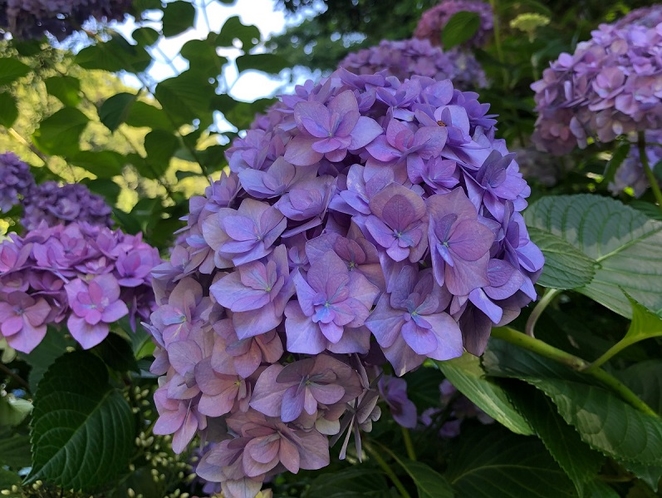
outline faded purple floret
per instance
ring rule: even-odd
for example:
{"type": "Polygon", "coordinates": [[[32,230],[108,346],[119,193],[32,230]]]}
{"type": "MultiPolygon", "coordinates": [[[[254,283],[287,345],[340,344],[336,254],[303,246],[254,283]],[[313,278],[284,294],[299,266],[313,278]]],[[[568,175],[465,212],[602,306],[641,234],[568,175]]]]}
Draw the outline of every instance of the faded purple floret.
{"type": "Polygon", "coordinates": [[[478,47],[483,46],[491,34],[494,26],[494,18],[492,8],[490,4],[479,0],[442,0],[439,4],[429,9],[423,13],[414,33],[414,38],[429,40],[432,45],[441,45],[441,33],[446,25],[454,15],[460,12],[469,12],[474,13],[479,16],[480,20],[479,26],[475,34],[463,44],[467,47],[478,47]]]}
{"type": "Polygon", "coordinates": [[[22,161],[14,153],[9,152],[0,154],[0,213],[6,213],[14,206],[28,199],[32,196],[36,185],[28,165],[22,161]]]}
{"type": "MultiPolygon", "coordinates": [[[[466,350],[481,355],[493,325],[509,323],[535,296],[534,285],[543,265],[542,253],[529,239],[521,214],[530,191],[504,141],[494,138],[496,121],[475,93],[459,91],[451,81],[418,76],[404,81],[382,74],[356,75],[341,68],[325,80],[296,87],[294,95],[285,96],[227,149],[230,170],[201,197],[191,199],[187,227],[181,231],[170,261],[156,267],[152,275],[159,307],[151,316],[150,330],[157,345],[152,372],[161,376],[157,400],[160,433],[172,434],[178,452],[197,434],[209,442],[196,472],[208,481],[219,482],[226,497],[255,497],[264,481],[285,470],[316,469],[329,464],[328,444],[340,442],[339,456],[361,458],[361,432],[368,432],[380,415],[378,381],[386,369],[400,376],[420,366],[428,358],[441,361],[460,356],[466,350]],[[218,429],[227,427],[226,439],[217,441],[218,429]]],[[[396,420],[408,428],[416,423],[416,409],[406,396],[402,379],[383,377],[381,391],[396,420]]],[[[142,268],[136,258],[125,275],[130,281],[142,268]]],[[[3,257],[10,264],[23,258],[14,250],[3,257]]],[[[58,262],[59,252],[43,259],[58,262]]],[[[72,243],[70,252],[86,250],[72,243]]]]}

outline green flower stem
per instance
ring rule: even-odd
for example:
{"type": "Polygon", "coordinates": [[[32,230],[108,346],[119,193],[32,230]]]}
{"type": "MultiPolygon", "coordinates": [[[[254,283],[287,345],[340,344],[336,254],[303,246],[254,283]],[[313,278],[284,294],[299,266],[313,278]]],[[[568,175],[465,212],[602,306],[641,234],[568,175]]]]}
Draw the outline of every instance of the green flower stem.
{"type": "Polygon", "coordinates": [[[364,440],[363,447],[367,452],[375,461],[390,479],[398,490],[403,498],[411,498],[411,497],[402,483],[391,468],[378,452],[368,443],[364,440]]]}
{"type": "Polygon", "coordinates": [[[624,349],[635,343],[650,337],[640,337],[633,340],[626,340],[627,338],[622,339],[622,340],[615,344],[610,348],[602,355],[594,361],[583,370],[584,373],[590,373],[598,368],[614,356],[624,349]]]}
{"type": "Polygon", "coordinates": [[[24,388],[27,392],[31,392],[30,386],[27,381],[26,381],[7,367],[4,364],[0,363],[0,371],[4,373],[13,379],[24,388]]]}
{"type": "Polygon", "coordinates": [[[560,294],[562,290],[548,288],[543,295],[534,308],[525,325],[525,333],[534,339],[534,329],[538,319],[546,308],[553,300],[556,296],[560,294]]]}
{"type": "Polygon", "coordinates": [[[405,427],[401,427],[404,442],[408,458],[413,461],[417,460],[415,451],[410,434],[409,430],[405,427]]]}
{"type": "Polygon", "coordinates": [[[658,418],[660,416],[626,386],[613,376],[607,372],[599,368],[587,370],[590,364],[582,359],[552,346],[544,342],[508,327],[499,327],[492,330],[493,336],[563,364],[578,372],[583,373],[592,377],[609,387],[614,391],[625,401],[642,412],[658,418]]]}
{"type": "MultiPolygon", "coordinates": [[[[505,63],[505,59],[504,55],[501,41],[500,22],[499,16],[497,14],[497,0],[488,0],[491,6],[494,13],[493,28],[495,47],[496,47],[498,62],[503,66],[505,63]]],[[[505,88],[509,88],[509,74],[506,68],[502,66],[503,83],[505,88]]]]}
{"type": "Polygon", "coordinates": [[[644,132],[640,131],[638,135],[638,146],[640,159],[645,174],[653,192],[659,208],[662,210],[662,192],[660,189],[658,181],[654,173],[650,167],[646,153],[646,142],[644,132]]]}

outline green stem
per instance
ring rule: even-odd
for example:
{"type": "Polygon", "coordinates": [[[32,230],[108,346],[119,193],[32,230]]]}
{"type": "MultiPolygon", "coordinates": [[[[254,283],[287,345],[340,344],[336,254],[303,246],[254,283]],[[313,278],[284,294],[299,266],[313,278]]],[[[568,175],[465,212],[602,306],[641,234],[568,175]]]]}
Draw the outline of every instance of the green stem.
{"type": "Polygon", "coordinates": [[[417,461],[415,450],[412,441],[410,433],[408,429],[404,427],[401,427],[404,442],[408,458],[413,461],[417,461]]]}
{"type": "Polygon", "coordinates": [[[658,181],[649,164],[646,152],[646,141],[644,132],[640,131],[638,135],[638,146],[640,159],[645,174],[653,192],[659,208],[662,210],[662,192],[660,189],[658,181]]]}
{"type": "Polygon", "coordinates": [[[4,364],[0,363],[0,370],[9,376],[13,379],[24,388],[27,392],[31,392],[29,384],[22,378],[7,367],[4,364]]]}
{"type": "Polygon", "coordinates": [[[380,467],[386,474],[391,480],[400,493],[403,498],[411,498],[411,497],[402,483],[391,468],[387,463],[381,456],[378,451],[372,448],[372,446],[366,442],[364,442],[363,447],[372,458],[377,462],[380,467]]]}
{"type": "Polygon", "coordinates": [[[602,355],[583,370],[585,373],[589,373],[597,369],[606,362],[621,351],[631,345],[633,342],[621,340],[610,348],[602,355]]]}
{"type": "MultiPolygon", "coordinates": [[[[496,15],[497,11],[497,0],[490,0],[489,2],[495,15],[493,25],[493,29],[495,45],[499,62],[503,66],[505,63],[505,59],[501,42],[500,21],[499,17],[500,16],[496,15]]],[[[502,72],[503,78],[504,88],[508,88],[509,84],[509,75],[507,69],[504,67],[502,67],[502,72]]]]}
{"type": "Polygon", "coordinates": [[[534,308],[526,323],[525,328],[525,333],[534,339],[534,329],[538,319],[546,308],[561,291],[562,290],[548,288],[545,292],[534,308]]]}
{"type": "Polygon", "coordinates": [[[642,412],[655,417],[659,419],[659,415],[653,410],[626,386],[617,379],[607,372],[599,368],[588,370],[589,363],[582,359],[552,346],[544,342],[508,327],[501,327],[492,329],[493,336],[565,365],[576,371],[590,376],[609,387],[621,397],[625,401],[642,412]]]}

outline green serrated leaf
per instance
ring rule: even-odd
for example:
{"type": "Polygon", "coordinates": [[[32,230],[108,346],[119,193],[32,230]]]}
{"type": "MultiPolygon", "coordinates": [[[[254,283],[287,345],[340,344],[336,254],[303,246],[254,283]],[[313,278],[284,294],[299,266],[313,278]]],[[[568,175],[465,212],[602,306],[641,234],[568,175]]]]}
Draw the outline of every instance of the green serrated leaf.
{"type": "Polygon", "coordinates": [[[497,339],[491,338],[484,356],[483,363],[489,375],[517,378],[525,381],[543,391],[555,404],[559,413],[567,423],[575,427],[583,441],[602,453],[619,460],[639,462],[648,465],[662,465],[662,419],[642,412],[632,407],[611,391],[596,384],[588,377],[571,370],[553,361],[521,348],[515,348],[510,343],[497,339]]]}
{"type": "Polygon", "coordinates": [[[189,70],[182,73],[178,76],[161,81],[156,87],[155,96],[168,116],[178,125],[189,124],[198,118],[203,128],[211,121],[212,115],[210,108],[210,103],[214,94],[214,90],[206,76],[189,70]]]}
{"type": "Polygon", "coordinates": [[[6,128],[11,128],[18,117],[18,109],[16,101],[14,97],[8,93],[0,92],[0,125],[6,128]]]}
{"type": "Polygon", "coordinates": [[[594,266],[595,262],[564,240],[550,233],[534,227],[529,227],[529,234],[532,241],[538,246],[545,256],[545,264],[541,275],[537,283],[542,286],[559,289],[574,289],[589,284],[592,280],[595,273],[594,266]]]}
{"type": "Polygon", "coordinates": [[[453,498],[455,495],[447,480],[440,474],[424,463],[416,461],[412,461],[404,458],[400,458],[395,452],[391,452],[391,454],[413,480],[417,488],[419,498],[453,498]]]}
{"type": "Polygon", "coordinates": [[[81,100],[80,87],[80,79],[70,76],[64,76],[60,75],[46,79],[45,83],[48,94],[52,95],[62,102],[66,106],[77,107],[81,100]]]}
{"type": "Polygon", "coordinates": [[[138,95],[123,92],[112,96],[104,101],[98,112],[101,122],[113,133],[121,124],[125,122],[131,111],[132,106],[136,101],[138,95]]]}
{"type": "Polygon", "coordinates": [[[407,384],[407,392],[409,399],[411,399],[420,411],[430,407],[438,408],[440,403],[441,397],[439,386],[443,380],[443,375],[438,369],[431,366],[424,365],[423,367],[407,373],[405,377],[407,384]]]}
{"type": "Polygon", "coordinates": [[[588,483],[587,483],[584,489],[584,498],[619,498],[619,494],[612,488],[608,484],[598,479],[596,479],[588,483]]]}
{"type": "Polygon", "coordinates": [[[195,7],[192,3],[184,1],[175,1],[167,4],[163,11],[163,16],[162,20],[163,28],[163,36],[170,37],[180,34],[194,26],[196,12],[195,7]]]}
{"type": "Polygon", "coordinates": [[[274,54],[264,53],[266,54],[249,54],[238,56],[236,59],[236,63],[239,73],[248,70],[256,70],[272,74],[278,74],[281,70],[290,66],[289,62],[281,56],[274,54]]]}
{"type": "Polygon", "coordinates": [[[69,107],[64,107],[47,118],[42,121],[39,127],[33,134],[33,138],[37,146],[45,153],[51,155],[73,156],[79,151],[79,142],[80,136],[87,126],[89,120],[82,112],[75,108],[69,107]]]}
{"type": "Polygon", "coordinates": [[[41,380],[35,399],[31,436],[33,455],[33,467],[27,481],[29,483],[41,479],[60,486],[77,490],[93,490],[117,477],[127,466],[131,455],[135,428],[131,409],[119,390],[110,387],[107,369],[103,362],[90,352],[80,351],[64,355],[53,364],[41,380]]]}
{"type": "Polygon", "coordinates": [[[463,434],[449,457],[449,466],[445,475],[453,487],[457,498],[575,498],[574,486],[537,438],[519,436],[495,427],[477,427],[467,434],[463,434]]]}
{"type": "Polygon", "coordinates": [[[94,347],[91,351],[97,355],[111,368],[119,372],[134,371],[139,371],[137,365],[131,345],[126,340],[115,333],[110,333],[101,343],[94,347]]]}
{"type": "Polygon", "coordinates": [[[113,72],[118,72],[124,70],[136,73],[140,73],[146,70],[152,62],[152,58],[149,54],[142,46],[132,45],[119,34],[114,33],[109,41],[84,48],[77,53],[74,60],[77,64],[86,69],[98,69],[113,72]]]}
{"type": "Polygon", "coordinates": [[[441,43],[445,50],[461,44],[472,38],[476,33],[480,27],[480,17],[476,12],[460,11],[452,16],[444,27],[441,36],[441,43]]]}
{"type": "Polygon", "coordinates": [[[28,74],[32,69],[15,58],[0,58],[0,86],[7,85],[28,74]]]}
{"type": "Polygon", "coordinates": [[[617,372],[618,378],[625,384],[650,407],[662,416],[662,360],[655,359],[635,364],[622,371],[617,372]]]}
{"type": "Polygon", "coordinates": [[[324,473],[319,475],[311,482],[310,487],[302,494],[306,498],[316,498],[322,496],[326,498],[363,497],[378,497],[385,496],[388,492],[388,485],[382,474],[374,469],[357,466],[353,466],[340,471],[324,473]]]}
{"type": "Polygon", "coordinates": [[[149,178],[156,178],[162,176],[168,168],[170,160],[179,146],[179,140],[172,134],[162,130],[154,130],[145,135],[144,145],[147,155],[146,160],[151,167],[149,170],[149,178]]]}
{"type": "Polygon", "coordinates": [[[649,202],[644,201],[636,199],[629,203],[628,205],[633,208],[644,213],[648,217],[655,220],[662,221],[662,212],[658,206],[649,202]]]}
{"type": "Polygon", "coordinates": [[[512,431],[518,434],[529,435],[534,433],[528,422],[517,410],[510,400],[506,391],[500,386],[485,377],[485,373],[481,367],[479,358],[465,352],[463,356],[452,360],[435,362],[449,381],[464,395],[486,413],[512,431]]]}
{"type": "Polygon", "coordinates": [[[126,117],[125,124],[135,127],[147,127],[152,129],[156,129],[168,131],[175,131],[175,127],[164,111],[150,104],[140,101],[135,101],[131,107],[128,116],[126,117]]]}
{"type": "Polygon", "coordinates": [[[648,466],[633,462],[620,462],[625,468],[631,472],[638,478],[645,482],[653,491],[657,492],[659,486],[659,482],[662,477],[662,466],[648,466]]]}
{"type": "Polygon", "coordinates": [[[568,196],[551,196],[542,198],[525,211],[525,218],[529,226],[535,227],[565,240],[596,263],[594,278],[588,285],[575,289],[623,316],[631,317],[631,306],[622,289],[643,305],[656,312],[662,309],[662,253],[659,249],[662,244],[662,223],[649,218],[645,215],[613,199],[587,194],[568,196]]]}
{"type": "Polygon", "coordinates": [[[216,39],[216,45],[222,47],[233,47],[233,41],[236,39],[240,40],[244,51],[248,51],[260,41],[261,37],[259,29],[255,26],[251,25],[244,25],[241,21],[238,16],[232,16],[226,20],[219,33],[216,39]]]}
{"type": "Polygon", "coordinates": [[[37,386],[46,371],[57,358],[64,354],[67,348],[73,347],[75,343],[71,337],[67,337],[62,331],[49,327],[48,331],[44,338],[37,347],[32,350],[29,354],[19,353],[19,357],[31,366],[31,368],[28,380],[32,393],[36,392],[37,386]]]}
{"type": "Polygon", "coordinates": [[[126,161],[123,155],[113,151],[105,150],[103,151],[79,151],[76,155],[66,158],[70,163],[83,168],[100,178],[111,178],[118,175],[121,175],[126,161]]]}
{"type": "Polygon", "coordinates": [[[180,52],[181,55],[189,61],[191,69],[207,75],[211,77],[216,77],[220,75],[224,65],[228,62],[227,58],[218,55],[216,49],[215,40],[206,39],[208,40],[191,40],[185,43],[180,52]]]}
{"type": "Polygon", "coordinates": [[[579,497],[583,497],[586,484],[595,479],[604,461],[604,456],[593,450],[583,442],[575,429],[567,424],[557,412],[556,408],[549,398],[534,388],[520,383],[517,387],[509,391],[513,402],[528,421],[552,456],[573,482],[579,497]]]}

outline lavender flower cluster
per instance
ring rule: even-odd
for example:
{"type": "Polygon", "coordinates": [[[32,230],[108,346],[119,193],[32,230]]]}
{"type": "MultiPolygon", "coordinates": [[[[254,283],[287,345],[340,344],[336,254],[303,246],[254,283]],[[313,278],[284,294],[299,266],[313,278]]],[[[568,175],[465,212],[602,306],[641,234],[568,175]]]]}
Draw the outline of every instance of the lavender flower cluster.
{"type": "Polygon", "coordinates": [[[409,39],[397,41],[383,40],[379,45],[348,54],[338,65],[358,75],[370,75],[381,71],[386,76],[394,76],[402,80],[415,75],[424,76],[439,80],[450,79],[456,88],[463,89],[482,88],[487,86],[486,76],[481,66],[471,53],[455,49],[444,51],[439,47],[431,45],[430,40],[409,39]]]}
{"type": "Polygon", "coordinates": [[[136,320],[147,320],[155,305],[149,271],[161,261],[156,249],[143,242],[140,235],[133,236],[101,226],[81,222],[50,227],[43,223],[23,236],[14,234],[0,243],[0,338],[4,337],[12,348],[28,353],[40,343],[46,334],[48,325],[66,322],[68,331],[83,348],[88,349],[98,344],[108,335],[110,324],[128,315],[131,326],[135,327],[136,320]]]}
{"type": "Polygon", "coordinates": [[[601,24],[589,41],[579,43],[574,54],[564,53],[543,72],[543,78],[530,86],[535,92],[536,109],[539,113],[533,138],[538,146],[556,155],[566,154],[578,146],[584,149],[589,138],[611,143],[618,135],[662,128],[662,59],[659,54],[662,43],[662,5],[639,9],[614,24],[601,24]]]}
{"type": "Polygon", "coordinates": [[[198,432],[211,443],[196,471],[208,481],[221,482],[225,496],[255,496],[265,479],[283,470],[318,469],[329,464],[329,440],[343,439],[342,456],[350,436],[368,430],[379,415],[377,380],[384,361],[399,376],[421,365],[425,359],[448,360],[468,351],[481,354],[494,324],[509,323],[536,294],[533,285],[544,263],[541,251],[530,241],[521,214],[530,191],[504,141],[493,138],[495,121],[475,93],[456,90],[450,81],[419,77],[402,81],[382,74],[358,76],[340,68],[322,83],[297,86],[295,95],[285,96],[227,151],[230,171],[206,190],[206,197],[192,198],[184,242],[174,248],[171,259],[153,270],[158,309],[151,315],[151,331],[158,345],[152,371],[161,376],[154,400],[160,415],[153,432],[173,435],[173,449],[181,452],[198,432]]]}
{"type": "Polygon", "coordinates": [[[7,213],[11,208],[25,200],[30,198],[36,186],[34,178],[31,173],[28,165],[22,161],[13,153],[7,152],[0,155],[0,213],[7,213]]]}
{"type": "Polygon", "coordinates": [[[476,33],[468,40],[463,45],[468,48],[483,46],[491,34],[494,26],[493,12],[490,4],[479,0],[442,0],[439,4],[424,12],[414,32],[414,38],[429,40],[431,44],[436,46],[441,45],[441,34],[444,28],[451,18],[456,14],[463,11],[476,13],[480,18],[480,25],[476,33]]]}
{"type": "Polygon", "coordinates": [[[91,18],[101,21],[122,20],[131,7],[132,0],[2,0],[0,4],[0,29],[11,33],[14,38],[38,38],[48,32],[60,40],[80,29],[83,23],[91,18]]]}
{"type": "Polygon", "coordinates": [[[94,194],[83,184],[65,184],[61,186],[52,180],[36,185],[31,196],[26,196],[23,201],[24,211],[21,223],[28,230],[35,230],[44,221],[49,227],[58,224],[67,224],[75,222],[84,222],[95,225],[110,227],[112,223],[111,217],[112,209],[101,196],[94,194]]]}

